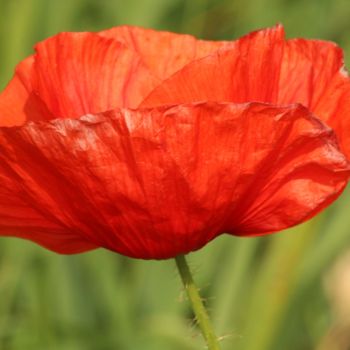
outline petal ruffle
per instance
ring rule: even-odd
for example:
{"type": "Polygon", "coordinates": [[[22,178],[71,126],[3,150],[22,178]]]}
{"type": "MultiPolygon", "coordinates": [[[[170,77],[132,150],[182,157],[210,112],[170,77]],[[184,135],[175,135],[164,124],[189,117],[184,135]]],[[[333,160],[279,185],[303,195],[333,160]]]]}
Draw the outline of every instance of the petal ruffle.
{"type": "Polygon", "coordinates": [[[164,80],[187,64],[192,61],[208,55],[216,51],[221,48],[231,46],[232,42],[218,41],[209,41],[199,40],[190,35],[177,34],[169,32],[153,30],[130,26],[122,26],[99,32],[99,35],[116,40],[123,43],[130,49],[138,53],[142,59],[152,72],[156,76],[160,79],[164,80]]]}
{"type": "Polygon", "coordinates": [[[278,102],[282,104],[300,103],[312,110],[314,109],[334,75],[337,74],[343,65],[343,57],[342,50],[333,43],[324,41],[299,39],[287,40],[284,48],[282,64],[278,89],[279,91],[278,98],[278,102]]]}
{"type": "Polygon", "coordinates": [[[342,50],[332,42],[328,42],[316,40],[293,39],[286,42],[279,86],[279,103],[300,103],[306,106],[316,115],[329,125],[335,130],[344,152],[350,159],[350,79],[344,68],[344,62],[342,50]]]}
{"type": "Polygon", "coordinates": [[[230,48],[220,50],[208,56],[190,63],[181,70],[163,82],[142,102],[141,106],[148,107],[169,104],[177,104],[204,101],[228,101],[237,103],[258,101],[263,102],[275,102],[278,94],[279,71],[283,55],[284,37],[284,31],[282,25],[271,28],[254,32],[232,43],[230,48]]]}
{"type": "Polygon", "coordinates": [[[0,126],[10,126],[21,125],[28,120],[40,120],[51,119],[52,116],[42,101],[33,90],[32,84],[33,66],[34,60],[33,55],[24,60],[16,67],[16,71],[13,78],[2,93],[0,95],[0,126]]]}
{"type": "MultiPolygon", "coordinates": [[[[64,227],[93,246],[102,246],[129,256],[140,258],[167,258],[198,249],[222,232],[241,235],[276,231],[302,222],[336,199],[345,186],[350,174],[349,164],[339,151],[332,131],[310,115],[306,109],[297,105],[279,108],[256,103],[242,104],[205,103],[140,110],[117,110],[98,115],[89,115],[79,119],[61,119],[48,122],[29,123],[20,128],[0,128],[0,156],[1,173],[11,178],[12,192],[30,208],[39,209],[42,216],[64,227]]],[[[5,195],[0,188],[0,209],[7,205],[5,195]]],[[[48,230],[52,244],[53,248],[57,234],[48,230]]],[[[0,212],[0,226],[7,220],[0,212]]],[[[30,238],[36,240],[34,230],[30,238]]]]}
{"type": "Polygon", "coordinates": [[[335,76],[327,87],[322,97],[317,104],[315,108],[315,113],[321,117],[327,118],[327,124],[331,126],[335,131],[343,151],[350,160],[350,84],[350,80],[345,70],[335,76]]]}

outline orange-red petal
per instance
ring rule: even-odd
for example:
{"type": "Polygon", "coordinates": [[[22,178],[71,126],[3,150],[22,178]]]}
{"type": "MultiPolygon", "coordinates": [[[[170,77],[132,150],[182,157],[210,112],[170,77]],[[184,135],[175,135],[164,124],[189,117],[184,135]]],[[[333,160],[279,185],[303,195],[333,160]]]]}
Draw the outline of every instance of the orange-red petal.
{"type": "Polygon", "coordinates": [[[315,113],[322,118],[327,118],[327,124],[331,126],[335,130],[342,149],[346,155],[350,160],[350,83],[350,79],[345,70],[343,70],[333,78],[330,84],[328,84],[327,88],[315,107],[315,113]]]}
{"type": "Polygon", "coordinates": [[[230,46],[232,42],[218,41],[209,41],[199,40],[190,35],[179,34],[168,32],[129,26],[120,26],[111,29],[99,32],[99,35],[116,40],[123,43],[130,49],[138,53],[142,59],[149,68],[159,79],[164,80],[190,62],[197,59],[208,55],[216,51],[221,48],[230,46]]]}
{"type": "Polygon", "coordinates": [[[144,107],[194,102],[199,101],[231,101],[236,103],[257,101],[264,102],[275,102],[278,94],[279,71],[283,54],[284,38],[284,32],[283,27],[278,26],[264,30],[254,32],[232,43],[231,47],[217,51],[211,55],[190,63],[181,70],[161,83],[142,103],[144,107]]]}
{"type": "Polygon", "coordinates": [[[34,83],[37,92],[55,117],[78,117],[90,113],[96,113],[119,107],[136,107],[145,95],[154,87],[158,80],[151,75],[137,54],[128,49],[122,44],[111,39],[103,38],[93,33],[61,33],[36,45],[35,66],[36,79],[34,83]]]}
{"type": "MultiPolygon", "coordinates": [[[[22,164],[16,164],[17,160],[16,156],[12,152],[16,149],[9,144],[3,144],[1,148],[0,161],[0,179],[1,183],[0,198],[0,235],[7,236],[13,236],[30,240],[56,252],[67,254],[79,253],[96,248],[94,244],[86,240],[83,236],[79,236],[71,227],[66,227],[63,223],[56,220],[41,204],[39,199],[33,199],[33,193],[39,191],[38,188],[40,179],[31,178],[32,172],[25,173],[29,170],[22,164]],[[33,186],[33,192],[30,187],[26,189],[26,185],[33,186]],[[27,179],[22,182],[22,177],[27,179]]],[[[1,137],[1,142],[8,142],[5,138],[1,137]]],[[[55,187],[50,190],[55,193],[55,187]]]]}
{"type": "Polygon", "coordinates": [[[324,41],[299,39],[293,39],[286,41],[284,49],[278,89],[278,102],[282,104],[296,103],[300,103],[309,108],[314,109],[334,75],[338,73],[343,64],[343,57],[342,50],[333,43],[324,41]]]}
{"type": "Polygon", "coordinates": [[[285,40],[282,26],[258,31],[250,34],[232,43],[231,47],[217,51],[210,55],[192,62],[157,86],[141,104],[142,107],[152,107],[167,104],[175,104],[205,101],[228,101],[237,103],[257,101],[281,105],[285,104],[300,103],[306,107],[335,130],[343,151],[350,158],[350,112],[349,108],[350,92],[350,80],[344,68],[343,55],[342,50],[333,43],[324,41],[299,39],[285,40]]]}
{"type": "Polygon", "coordinates": [[[309,108],[318,117],[325,121],[335,130],[343,150],[350,160],[350,80],[344,68],[344,62],[342,50],[332,42],[328,42],[316,40],[293,39],[286,42],[282,64],[280,81],[278,90],[279,92],[278,103],[301,103],[309,108]]]}
{"type": "Polygon", "coordinates": [[[52,118],[52,116],[49,112],[44,104],[33,90],[32,84],[33,66],[34,60],[33,55],[24,60],[16,67],[16,71],[13,78],[2,93],[0,95],[0,126],[10,126],[21,125],[28,120],[43,120],[52,118]]]}
{"type": "MultiPolygon", "coordinates": [[[[332,131],[310,115],[307,109],[296,105],[278,108],[256,103],[244,104],[202,103],[133,111],[128,109],[111,111],[100,115],[88,115],[80,119],[60,119],[48,122],[29,123],[20,128],[0,128],[0,163],[2,176],[6,176],[8,185],[5,190],[0,188],[0,228],[9,220],[2,213],[7,204],[6,197],[9,191],[29,208],[38,211],[47,220],[63,227],[75,237],[94,246],[102,246],[126,255],[141,258],[168,258],[200,248],[219,234],[225,232],[239,235],[276,231],[302,222],[332,202],[342,191],[350,174],[349,164],[339,150],[332,131]]],[[[43,228],[53,249],[61,236],[57,231],[43,228]]],[[[43,240],[31,229],[21,234],[43,245],[43,240]]],[[[20,218],[24,206],[13,206],[13,214],[20,218]]]]}

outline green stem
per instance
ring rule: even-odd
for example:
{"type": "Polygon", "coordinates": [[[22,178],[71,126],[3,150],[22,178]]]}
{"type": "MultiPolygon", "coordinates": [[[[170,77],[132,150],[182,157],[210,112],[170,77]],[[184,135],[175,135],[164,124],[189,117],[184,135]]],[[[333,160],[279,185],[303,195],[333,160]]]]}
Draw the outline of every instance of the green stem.
{"type": "Polygon", "coordinates": [[[187,263],[184,255],[180,255],[175,258],[177,267],[191,304],[203,336],[207,344],[208,350],[220,350],[219,342],[215,334],[206,309],[205,308],[196,286],[193,280],[189,267],[187,263]]]}

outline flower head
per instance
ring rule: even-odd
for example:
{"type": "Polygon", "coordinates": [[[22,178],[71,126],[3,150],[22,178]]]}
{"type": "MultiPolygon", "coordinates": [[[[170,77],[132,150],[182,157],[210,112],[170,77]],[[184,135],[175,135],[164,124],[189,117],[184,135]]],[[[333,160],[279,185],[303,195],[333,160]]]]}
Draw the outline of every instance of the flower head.
{"type": "Polygon", "coordinates": [[[213,42],[197,40],[190,36],[126,26],[97,33],[61,33],[36,45],[34,54],[20,63],[13,78],[0,97],[0,235],[10,235],[29,239],[59,253],[76,253],[100,247],[138,258],[167,258],[198,249],[223,232],[243,236],[266,234],[284,229],[309,219],[333,202],[345,187],[350,175],[350,81],[343,67],[342,51],[334,43],[301,39],[285,40],[282,26],[258,31],[231,42],[213,42]]]}

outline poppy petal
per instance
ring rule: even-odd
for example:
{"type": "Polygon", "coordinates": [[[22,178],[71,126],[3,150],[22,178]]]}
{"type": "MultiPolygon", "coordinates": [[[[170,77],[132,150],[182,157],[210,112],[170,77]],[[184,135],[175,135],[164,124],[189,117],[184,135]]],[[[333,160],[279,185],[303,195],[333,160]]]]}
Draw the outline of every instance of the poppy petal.
{"type": "MultiPolygon", "coordinates": [[[[1,183],[0,198],[0,235],[5,236],[13,236],[30,240],[39,244],[53,251],[64,254],[70,254],[82,252],[97,248],[92,243],[85,240],[85,238],[74,233],[70,228],[68,229],[54,219],[50,221],[48,214],[42,211],[25,193],[27,189],[23,189],[23,184],[20,179],[21,169],[7,157],[5,161],[1,158],[7,155],[0,155],[0,179],[1,183]]],[[[4,147],[10,147],[9,145],[4,147]]]]}
{"type": "Polygon", "coordinates": [[[40,120],[51,119],[52,117],[46,107],[38,96],[34,93],[32,85],[32,79],[34,58],[30,56],[19,64],[16,68],[16,72],[13,78],[2,93],[0,95],[0,126],[13,126],[22,124],[28,120],[40,120]]]}
{"type": "Polygon", "coordinates": [[[130,26],[119,26],[111,29],[99,32],[101,36],[114,39],[124,44],[130,49],[138,53],[149,68],[159,79],[164,80],[190,62],[194,60],[208,55],[216,51],[221,48],[231,46],[231,42],[221,41],[209,41],[199,40],[190,35],[177,34],[169,32],[153,30],[130,26]]]}
{"type": "Polygon", "coordinates": [[[343,151],[350,160],[350,83],[350,79],[345,71],[336,75],[328,86],[323,95],[315,107],[315,114],[326,119],[328,116],[327,122],[335,131],[343,151]]]}
{"type": "MultiPolygon", "coordinates": [[[[198,249],[222,232],[241,235],[274,231],[300,223],[315,214],[336,199],[345,186],[350,174],[350,166],[338,148],[332,131],[309,113],[307,109],[297,105],[279,108],[257,103],[245,104],[202,103],[152,109],[128,110],[116,110],[97,115],[88,115],[78,119],[59,119],[48,122],[35,122],[16,128],[0,128],[0,157],[1,173],[12,179],[12,192],[32,208],[39,208],[43,216],[61,225],[93,246],[102,246],[126,255],[139,258],[167,258],[198,249]]],[[[0,208],[7,206],[5,194],[0,187],[0,208]]],[[[56,232],[47,231],[53,247],[57,238],[56,232]]],[[[0,211],[0,228],[5,219],[0,211]]]]}
{"type": "Polygon", "coordinates": [[[93,33],[61,33],[36,45],[35,66],[36,79],[35,84],[35,89],[55,117],[78,117],[90,113],[96,113],[119,107],[136,107],[142,99],[158,82],[143,64],[137,54],[127,49],[124,45],[113,40],[101,37],[93,33]]]}
{"type": "Polygon", "coordinates": [[[282,104],[296,103],[300,103],[312,110],[314,109],[334,75],[337,74],[343,65],[343,57],[342,50],[333,43],[319,40],[294,39],[286,41],[280,75],[278,102],[282,104]]]}
{"type": "Polygon", "coordinates": [[[285,46],[279,88],[279,103],[292,103],[296,102],[301,103],[310,109],[316,115],[324,121],[334,129],[345,153],[350,159],[350,108],[349,104],[350,96],[350,79],[344,68],[344,60],[342,50],[332,42],[328,42],[317,40],[294,39],[287,42],[285,46]]]}
{"type": "Polygon", "coordinates": [[[278,92],[279,70],[283,56],[284,32],[282,25],[254,32],[232,43],[232,48],[217,51],[211,55],[192,62],[156,87],[142,103],[141,106],[148,107],[170,104],[175,104],[205,101],[228,101],[237,103],[257,101],[264,102],[274,102],[277,98],[278,92]]]}

